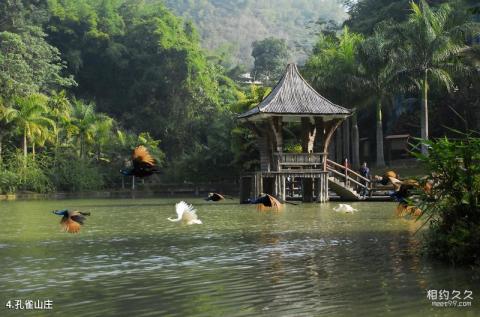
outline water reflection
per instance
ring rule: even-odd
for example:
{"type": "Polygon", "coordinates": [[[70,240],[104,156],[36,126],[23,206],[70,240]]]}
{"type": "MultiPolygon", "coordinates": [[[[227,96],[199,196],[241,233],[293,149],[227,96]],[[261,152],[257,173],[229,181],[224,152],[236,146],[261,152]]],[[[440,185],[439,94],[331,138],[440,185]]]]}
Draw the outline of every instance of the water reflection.
{"type": "MultiPolygon", "coordinates": [[[[453,269],[426,261],[419,254],[419,234],[413,235],[419,224],[394,218],[394,204],[365,203],[353,206],[361,211],[355,214],[338,214],[331,210],[334,204],[289,206],[280,213],[257,212],[254,206],[242,206],[225,203],[204,204],[199,200],[187,200],[196,206],[204,226],[178,226],[165,220],[174,213],[175,200],[151,200],[132,201],[124,200],[71,200],[68,205],[88,209],[93,214],[79,236],[59,232],[58,219],[48,213],[65,201],[21,202],[0,204],[0,218],[4,225],[0,229],[0,300],[20,298],[51,298],[54,302],[54,310],[48,315],[103,316],[367,316],[454,316],[459,315],[474,316],[480,314],[478,306],[461,310],[432,308],[426,297],[426,289],[468,289],[480,295],[478,273],[462,269],[453,269]]],[[[1,311],[0,316],[18,316],[18,311],[1,311]]]]}

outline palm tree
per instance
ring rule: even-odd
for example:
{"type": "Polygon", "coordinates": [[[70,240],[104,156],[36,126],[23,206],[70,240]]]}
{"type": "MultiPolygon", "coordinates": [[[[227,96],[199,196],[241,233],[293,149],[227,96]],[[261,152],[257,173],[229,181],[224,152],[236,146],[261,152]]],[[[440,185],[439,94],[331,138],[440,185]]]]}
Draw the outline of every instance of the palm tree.
{"type": "Polygon", "coordinates": [[[25,159],[28,153],[28,142],[31,141],[33,146],[36,137],[45,136],[48,134],[48,128],[55,128],[55,123],[51,119],[47,117],[48,111],[47,103],[48,97],[42,94],[32,94],[25,97],[19,97],[15,99],[15,106],[10,114],[10,121],[20,130],[23,137],[23,149],[25,159]]]}
{"type": "MultiPolygon", "coordinates": [[[[450,72],[452,68],[452,58],[460,53],[465,47],[459,31],[468,28],[467,24],[452,23],[454,10],[447,4],[443,4],[434,12],[424,0],[420,0],[419,5],[411,1],[411,12],[407,21],[393,29],[398,45],[397,54],[395,62],[397,66],[397,78],[414,84],[420,90],[422,102],[421,107],[421,138],[425,140],[429,139],[428,114],[428,97],[429,83],[434,80],[450,90],[453,84],[450,72]]],[[[422,143],[422,153],[427,154],[427,146],[422,143]]]]}
{"type": "Polygon", "coordinates": [[[51,118],[55,121],[56,125],[55,136],[55,147],[59,146],[60,140],[60,136],[59,136],[61,128],[66,126],[70,121],[71,117],[72,107],[70,101],[66,95],[66,92],[63,90],[59,92],[53,92],[49,99],[48,104],[50,110],[51,118]]]}
{"type": "Polygon", "coordinates": [[[9,134],[13,127],[13,120],[15,116],[15,110],[12,108],[4,104],[0,104],[0,166],[1,166],[3,162],[2,158],[3,146],[3,139],[9,134]]]}
{"type": "Polygon", "coordinates": [[[77,140],[77,144],[79,151],[79,157],[84,158],[87,148],[86,150],[87,145],[92,143],[94,139],[96,126],[97,122],[97,117],[95,113],[95,109],[93,104],[87,104],[80,100],[74,100],[72,110],[72,120],[73,130],[72,134],[76,136],[77,140]]]}
{"type": "MultiPolygon", "coordinates": [[[[50,110],[50,114],[51,118],[55,121],[56,127],[54,131],[54,156],[53,165],[56,166],[58,157],[58,149],[62,142],[61,134],[63,131],[63,137],[67,140],[69,133],[69,129],[72,125],[71,122],[71,118],[72,106],[66,94],[65,90],[58,92],[54,91],[51,95],[48,104],[50,110]]],[[[54,177],[57,177],[56,173],[54,177]]]]}
{"type": "Polygon", "coordinates": [[[115,123],[113,119],[104,114],[96,114],[96,123],[94,127],[94,139],[95,143],[97,160],[100,160],[101,156],[102,147],[109,142],[112,136],[112,129],[115,123]]]}
{"type": "Polygon", "coordinates": [[[390,52],[388,42],[380,31],[376,31],[373,35],[360,44],[357,54],[359,61],[359,80],[363,88],[374,98],[376,106],[376,164],[379,168],[385,166],[383,139],[382,105],[386,99],[390,95],[392,90],[391,83],[391,72],[388,67],[390,52]]]}
{"type": "MultiPolygon", "coordinates": [[[[356,52],[363,39],[361,35],[351,32],[346,26],[340,36],[325,35],[321,35],[314,49],[313,55],[308,60],[305,68],[306,74],[316,89],[328,97],[341,105],[351,108],[358,105],[357,103],[362,92],[358,88],[356,83],[357,71],[358,67],[356,59],[356,52]]],[[[352,143],[353,153],[352,162],[354,167],[359,167],[359,138],[356,112],[352,117],[352,143]]]]}

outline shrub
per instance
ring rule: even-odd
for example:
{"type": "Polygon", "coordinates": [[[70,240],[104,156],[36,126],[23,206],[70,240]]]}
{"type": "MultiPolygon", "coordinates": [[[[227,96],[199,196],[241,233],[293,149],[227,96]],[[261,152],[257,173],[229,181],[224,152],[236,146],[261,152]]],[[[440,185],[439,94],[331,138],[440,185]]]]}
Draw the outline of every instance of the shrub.
{"type": "Polygon", "coordinates": [[[95,165],[88,159],[79,159],[79,158],[67,153],[62,153],[56,163],[57,164],[53,164],[49,171],[50,177],[57,190],[70,191],[75,191],[96,190],[101,189],[104,185],[103,175],[102,174],[99,167],[95,165]]]}
{"type": "Polygon", "coordinates": [[[38,155],[35,157],[29,155],[25,158],[21,152],[17,152],[10,155],[7,168],[8,173],[16,176],[16,189],[18,190],[31,191],[39,193],[44,193],[54,190],[53,185],[45,172],[45,169],[47,165],[46,156],[38,155]]]}
{"type": "Polygon", "coordinates": [[[18,185],[19,185],[18,176],[14,173],[10,171],[6,170],[0,170],[0,194],[6,194],[15,193],[16,190],[18,185]]]}
{"type": "Polygon", "coordinates": [[[456,264],[480,264],[480,208],[479,204],[480,194],[480,138],[474,137],[470,134],[462,134],[462,138],[458,140],[450,140],[446,138],[433,141],[426,142],[429,147],[429,157],[419,154],[415,154],[424,164],[429,173],[428,178],[432,181],[433,185],[431,192],[423,195],[419,206],[424,212],[423,217],[427,217],[429,228],[426,238],[426,252],[435,257],[456,264]]]}

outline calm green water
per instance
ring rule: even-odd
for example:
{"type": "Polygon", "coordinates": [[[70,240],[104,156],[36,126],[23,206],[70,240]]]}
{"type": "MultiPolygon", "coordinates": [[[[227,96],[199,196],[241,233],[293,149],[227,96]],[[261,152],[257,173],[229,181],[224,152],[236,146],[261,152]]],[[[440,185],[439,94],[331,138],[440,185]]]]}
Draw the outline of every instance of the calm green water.
{"type": "Polygon", "coordinates": [[[480,293],[478,272],[462,269],[454,269],[429,262],[418,256],[419,237],[412,235],[419,224],[393,217],[394,203],[357,203],[352,205],[361,210],[355,214],[340,214],[331,210],[337,203],[289,206],[282,213],[260,213],[251,205],[239,205],[232,202],[208,203],[198,199],[186,199],[196,206],[203,225],[183,226],[165,220],[175,215],[174,205],[179,199],[104,199],[100,200],[77,200],[0,202],[0,316],[271,316],[480,316],[480,293]],[[434,308],[425,294],[429,290],[472,290],[474,299],[470,308],[434,308]],[[50,213],[51,209],[77,208],[93,213],[78,235],[60,232],[59,217],[50,213]],[[6,309],[5,302],[17,299],[49,299],[53,301],[53,310],[30,312],[6,309]]]}

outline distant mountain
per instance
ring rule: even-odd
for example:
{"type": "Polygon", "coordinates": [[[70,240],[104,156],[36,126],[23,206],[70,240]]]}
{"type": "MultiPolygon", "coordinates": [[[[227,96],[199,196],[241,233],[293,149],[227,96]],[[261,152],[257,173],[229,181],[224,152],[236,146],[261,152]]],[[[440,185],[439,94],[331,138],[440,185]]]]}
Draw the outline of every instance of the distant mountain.
{"type": "Polygon", "coordinates": [[[302,63],[316,38],[314,34],[318,27],[315,23],[320,20],[325,21],[333,21],[340,23],[348,16],[341,4],[342,0],[163,0],[165,4],[177,14],[195,23],[202,38],[203,46],[207,49],[225,53],[233,57],[229,64],[243,64],[250,66],[254,63],[251,54],[251,43],[256,40],[260,40],[270,36],[286,39],[292,54],[291,60],[302,63]]]}

